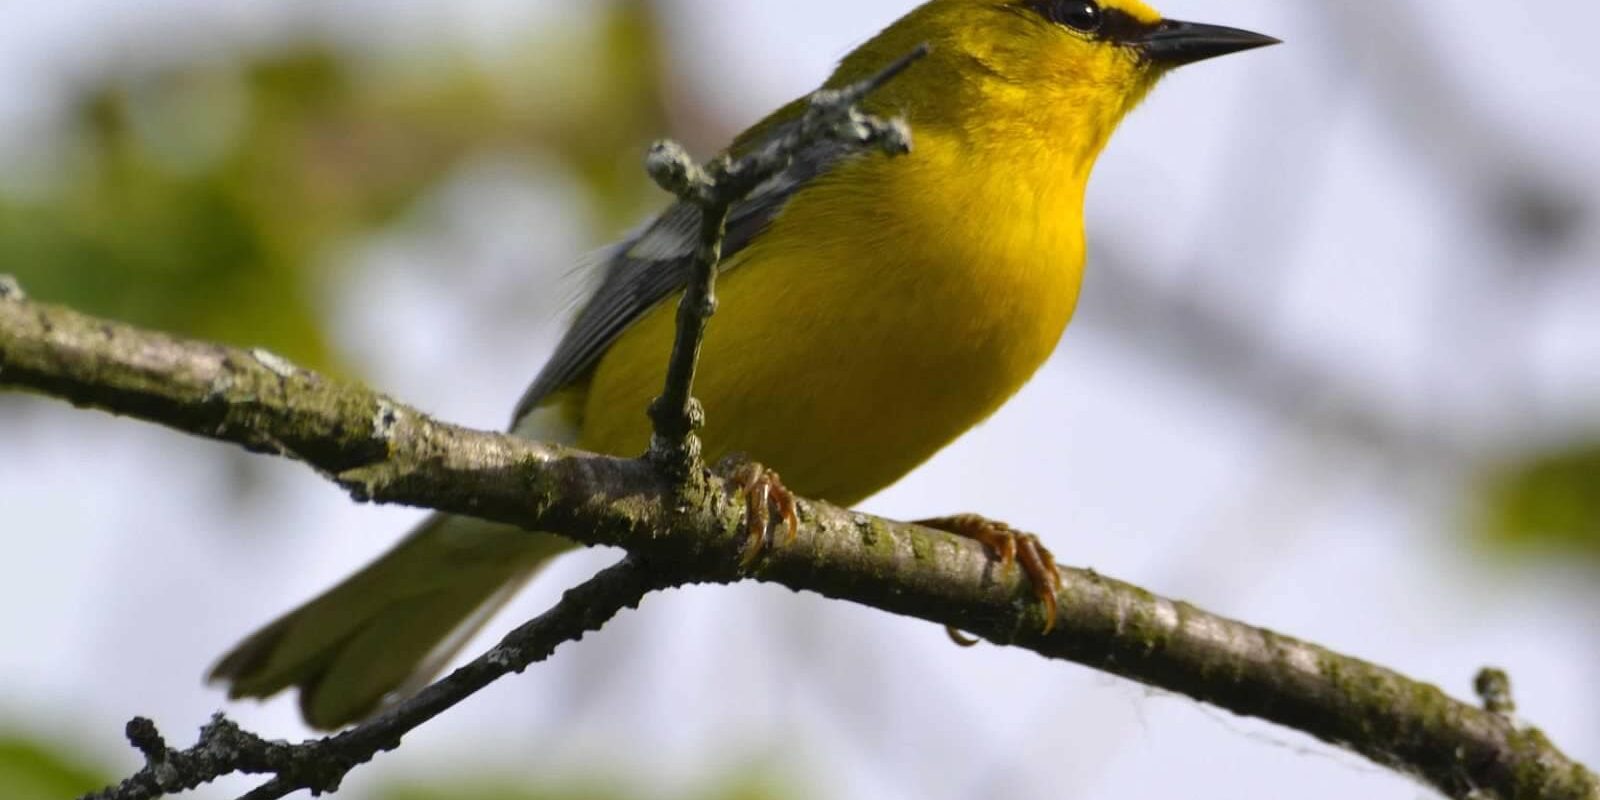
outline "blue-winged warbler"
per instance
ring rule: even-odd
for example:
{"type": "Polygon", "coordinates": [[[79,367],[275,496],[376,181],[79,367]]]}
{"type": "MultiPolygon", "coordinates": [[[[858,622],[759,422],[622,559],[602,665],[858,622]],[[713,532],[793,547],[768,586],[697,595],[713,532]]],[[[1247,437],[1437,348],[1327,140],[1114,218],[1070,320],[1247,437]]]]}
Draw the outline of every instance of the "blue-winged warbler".
{"type": "MultiPolygon", "coordinates": [[[[931,0],[845,57],[828,84],[838,87],[865,78],[925,42],[931,55],[866,100],[866,111],[908,120],[916,147],[903,158],[839,150],[802,160],[733,210],[716,315],[707,332],[696,393],[710,414],[702,436],[708,461],[739,452],[780,472],[794,493],[851,505],[888,486],[1002,406],[1050,356],[1075,310],[1085,259],[1083,204],[1091,169],[1117,124],[1172,67],[1277,41],[1235,29],[1166,20],[1140,0],[931,0]]],[[[396,547],[347,580],[254,634],[226,655],[212,673],[236,697],[264,697],[297,685],[305,720],[326,729],[358,719],[430,678],[476,629],[548,559],[571,546],[563,539],[462,517],[434,515],[396,547]]],[[[663,384],[679,295],[694,248],[699,212],[681,203],[602,255],[593,292],[517,409],[511,430],[520,435],[626,457],[644,452],[650,435],[646,409],[663,384]]],[[[735,153],[795,121],[805,106],[797,101],[781,109],[733,143],[735,153]]]]}

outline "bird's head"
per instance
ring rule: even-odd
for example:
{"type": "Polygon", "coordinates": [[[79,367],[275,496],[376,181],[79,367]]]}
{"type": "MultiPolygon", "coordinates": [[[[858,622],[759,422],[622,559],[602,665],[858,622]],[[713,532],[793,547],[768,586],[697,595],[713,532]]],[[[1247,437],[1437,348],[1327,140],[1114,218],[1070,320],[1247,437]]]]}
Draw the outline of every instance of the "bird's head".
{"type": "Polygon", "coordinates": [[[846,58],[833,82],[842,84],[869,74],[925,41],[933,49],[928,59],[888,86],[874,102],[882,111],[907,115],[914,129],[926,126],[951,126],[987,138],[997,132],[1037,136],[1079,149],[1091,161],[1118,122],[1173,68],[1218,56],[1278,43],[1274,38],[1233,28],[1168,20],[1140,0],[930,0],[846,58]]]}

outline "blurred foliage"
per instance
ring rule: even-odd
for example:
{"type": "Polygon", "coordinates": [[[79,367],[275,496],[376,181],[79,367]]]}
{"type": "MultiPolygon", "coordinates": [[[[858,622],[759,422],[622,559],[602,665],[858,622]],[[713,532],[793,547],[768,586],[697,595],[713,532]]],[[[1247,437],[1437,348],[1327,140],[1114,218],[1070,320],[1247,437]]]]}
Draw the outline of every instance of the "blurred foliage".
{"type": "Polygon", "coordinates": [[[1600,443],[1591,443],[1537,456],[1524,463],[1516,464],[1491,477],[1486,495],[1489,499],[1488,533],[1495,539],[1525,550],[1550,551],[1600,558],[1600,443]]]}
{"type": "MultiPolygon", "coordinates": [[[[430,785],[413,785],[396,786],[373,793],[374,800],[647,800],[656,800],[662,796],[659,792],[643,794],[609,786],[602,782],[535,787],[510,779],[502,781],[479,778],[468,780],[430,785]]],[[[756,772],[728,776],[714,786],[705,787],[683,795],[698,800],[783,800],[794,795],[772,779],[756,772]]]]}
{"type": "Polygon", "coordinates": [[[65,753],[63,748],[38,742],[16,735],[0,734],[0,797],[9,800],[60,800],[77,796],[103,788],[113,782],[112,776],[65,753]]]}
{"type": "Polygon", "coordinates": [[[73,103],[63,169],[42,192],[0,194],[0,272],[13,273],[34,296],[169,331],[272,349],[315,367],[338,367],[318,304],[330,270],[341,268],[331,247],[391,222],[467,157],[491,150],[565,162],[589,190],[591,209],[602,225],[618,226],[639,216],[653,197],[639,163],[645,141],[666,131],[659,32],[649,2],[622,0],[598,6],[586,19],[528,33],[526,44],[498,62],[437,45],[418,46],[401,55],[342,52],[332,44],[302,39],[273,53],[239,53],[235,61],[213,59],[151,74],[111,74],[73,103]]]}
{"type": "MultiPolygon", "coordinates": [[[[60,743],[45,743],[27,736],[0,734],[0,798],[7,800],[61,800],[78,796],[110,786],[122,777],[85,762],[60,743]]],[[[662,797],[659,792],[642,793],[618,787],[599,774],[592,780],[547,785],[513,777],[495,778],[478,774],[453,780],[433,779],[425,783],[392,784],[364,795],[372,800],[641,800],[662,797]]],[[[797,795],[758,766],[723,777],[682,795],[700,800],[786,800],[797,795]]]]}

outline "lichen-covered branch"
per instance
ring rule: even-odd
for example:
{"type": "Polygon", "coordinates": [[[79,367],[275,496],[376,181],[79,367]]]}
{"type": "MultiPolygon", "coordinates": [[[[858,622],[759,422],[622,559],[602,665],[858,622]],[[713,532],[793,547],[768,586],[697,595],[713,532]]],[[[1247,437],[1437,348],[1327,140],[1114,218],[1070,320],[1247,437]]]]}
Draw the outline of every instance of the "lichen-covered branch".
{"type": "Polygon", "coordinates": [[[303,789],[319,794],[336,791],[347,774],[379,753],[397,747],[404,735],[497,680],[549,657],[558,646],[597,630],[624,608],[636,606],[646,593],[672,585],[669,575],[631,556],[567,592],[554,608],[511,632],[491,650],[373,718],[339,734],[296,744],[267,740],[243,730],[219,713],[202,729],[197,745],[182,751],[170,749],[152,721],[136,717],[127,727],[127,739],[145,756],[146,766],[118,785],[83,798],[87,800],[155,800],[163,795],[190,790],[230,773],[270,774],[275,777],[246,795],[244,800],[274,800],[303,789]]]}
{"type": "Polygon", "coordinates": [[[1086,570],[1063,570],[1058,625],[1045,635],[1028,586],[996,566],[977,544],[952,536],[815,502],[800,502],[801,530],[794,544],[768,549],[748,573],[740,568],[743,507],[716,477],[696,502],[686,502],[676,485],[648,462],[598,456],[442,423],[367,388],[303,371],[270,354],[180,339],[26,300],[14,287],[0,292],[0,386],[28,390],[305,462],[365,501],[414,505],[557,532],[583,543],[622,546],[677,582],[727,583],[754,578],[960,628],[992,641],[1075,662],[1309,733],[1426,781],[1452,797],[1600,798],[1600,782],[1536,731],[1381,667],[1209,613],[1086,570]]]}

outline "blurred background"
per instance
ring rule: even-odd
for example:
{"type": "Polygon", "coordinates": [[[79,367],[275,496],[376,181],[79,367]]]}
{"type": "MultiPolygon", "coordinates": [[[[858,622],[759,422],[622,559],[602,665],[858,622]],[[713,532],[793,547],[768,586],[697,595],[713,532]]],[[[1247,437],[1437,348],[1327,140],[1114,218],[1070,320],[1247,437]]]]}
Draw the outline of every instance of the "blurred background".
{"type": "MultiPolygon", "coordinates": [[[[1599,5],[1592,2],[1167,0],[1167,14],[1272,32],[1289,45],[1193,67],[1168,80],[1113,141],[1090,189],[1091,270],[1080,316],[1053,361],[1005,411],[864,508],[903,519],[975,509],[1042,534],[1061,559],[1393,667],[1466,697],[1479,666],[1507,667],[1523,714],[1579,759],[1600,763],[1600,310],[1599,5]]],[[[647,142],[671,134],[705,155],[775,106],[818,85],[838,56],[914,5],[910,0],[592,0],[206,0],[0,2],[0,267],[38,298],[169,330],[270,349],[314,368],[358,377],[449,420],[496,428],[549,351],[573,288],[568,266],[663,205],[639,167],[647,142]]],[[[1022,651],[952,648],[937,626],[752,584],[665,593],[523,676],[489,689],[353,776],[340,796],[357,799],[1018,797],[1418,798],[1426,789],[1302,736],[1022,651]]],[[[67,798],[137,768],[120,730],[130,715],[149,715],[180,745],[225,701],[199,681],[212,659],[244,633],[336,580],[399,537],[419,512],[358,506],[307,469],[34,398],[0,394],[0,796],[67,798]]],[[[568,555],[490,627],[482,645],[617,555],[599,551],[568,555]]],[[[307,735],[287,699],[226,710],[270,738],[307,735]]],[[[195,796],[233,798],[254,784],[230,779],[195,796]]]]}

